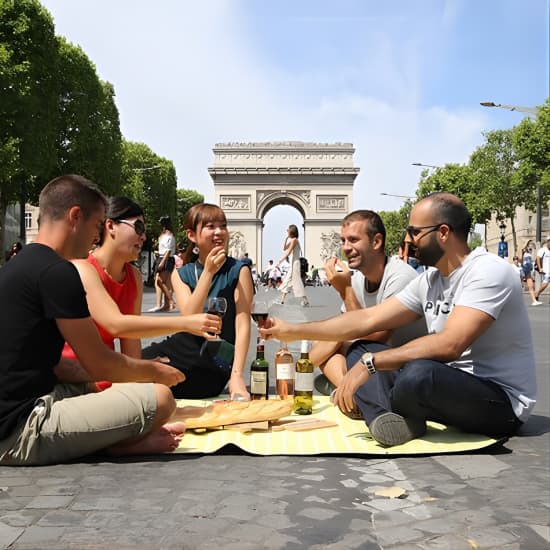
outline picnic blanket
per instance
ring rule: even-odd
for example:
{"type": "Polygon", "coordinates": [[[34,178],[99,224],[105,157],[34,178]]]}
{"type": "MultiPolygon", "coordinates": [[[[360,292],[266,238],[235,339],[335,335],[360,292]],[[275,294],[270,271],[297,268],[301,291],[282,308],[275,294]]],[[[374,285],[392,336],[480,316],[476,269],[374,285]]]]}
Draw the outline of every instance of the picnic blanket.
{"type": "MultiPolygon", "coordinates": [[[[382,446],[372,439],[364,422],[350,419],[343,414],[329,402],[329,398],[324,396],[314,396],[313,414],[308,416],[291,415],[282,420],[293,420],[318,419],[337,422],[338,426],[302,431],[260,431],[242,432],[223,429],[206,431],[198,434],[188,429],[175,453],[213,453],[228,445],[234,445],[248,453],[258,455],[310,455],[333,454],[358,455],[410,455],[455,453],[476,450],[493,445],[499,441],[482,435],[465,433],[453,428],[433,422],[428,422],[428,430],[424,436],[401,445],[387,448],[382,446]]],[[[208,400],[178,400],[178,406],[200,406],[209,404],[216,399],[208,400]]]]}

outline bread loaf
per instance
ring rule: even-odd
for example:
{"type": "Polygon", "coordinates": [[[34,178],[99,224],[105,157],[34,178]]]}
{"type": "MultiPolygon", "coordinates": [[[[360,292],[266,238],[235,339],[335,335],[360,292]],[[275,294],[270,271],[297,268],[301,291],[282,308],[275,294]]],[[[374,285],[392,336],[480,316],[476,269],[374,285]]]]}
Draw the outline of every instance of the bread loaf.
{"type": "Polygon", "coordinates": [[[243,402],[233,401],[218,403],[205,407],[184,407],[180,409],[177,414],[177,419],[183,421],[189,429],[216,427],[226,425],[249,422],[255,422],[279,419],[290,414],[293,408],[293,404],[292,400],[274,400],[255,400],[247,402],[243,402]]]}

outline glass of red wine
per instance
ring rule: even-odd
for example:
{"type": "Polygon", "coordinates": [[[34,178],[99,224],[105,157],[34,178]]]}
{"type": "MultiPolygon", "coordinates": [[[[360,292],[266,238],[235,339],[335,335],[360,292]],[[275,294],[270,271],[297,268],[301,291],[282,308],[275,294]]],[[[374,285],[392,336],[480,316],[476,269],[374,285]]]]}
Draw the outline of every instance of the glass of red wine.
{"type": "Polygon", "coordinates": [[[267,302],[261,301],[254,301],[251,314],[254,320],[259,328],[264,328],[268,317],[268,309],[267,302]]]}
{"type": "MultiPolygon", "coordinates": [[[[227,310],[227,302],[226,298],[222,297],[209,297],[207,303],[207,312],[218,316],[222,319],[227,310]]],[[[219,335],[216,339],[220,339],[219,335]]]]}

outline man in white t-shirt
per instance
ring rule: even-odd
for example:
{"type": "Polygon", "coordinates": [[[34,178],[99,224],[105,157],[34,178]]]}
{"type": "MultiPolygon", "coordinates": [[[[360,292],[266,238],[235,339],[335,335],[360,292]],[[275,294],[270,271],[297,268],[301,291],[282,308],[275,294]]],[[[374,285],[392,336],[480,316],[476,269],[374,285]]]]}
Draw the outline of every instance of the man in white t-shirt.
{"type": "MultiPolygon", "coordinates": [[[[340,232],[342,249],[348,261],[344,262],[337,258],[330,259],[325,266],[326,275],[329,282],[342,298],[342,312],[355,310],[373,306],[382,302],[401,290],[413,279],[417,276],[417,272],[405,262],[398,258],[388,257],[385,252],[385,243],[386,231],[382,220],[376,212],[369,210],[358,210],[349,214],[343,219],[340,232]]],[[[314,364],[321,369],[322,374],[315,378],[315,386],[318,391],[327,395],[340,383],[347,371],[345,355],[357,344],[342,341],[324,342],[319,341],[312,346],[310,357],[314,364]]],[[[393,331],[386,330],[362,336],[362,341],[394,345],[400,345],[427,333],[424,320],[420,321],[393,331]]]]}
{"type": "Polygon", "coordinates": [[[540,274],[542,278],[541,285],[535,294],[537,302],[543,291],[547,288],[550,283],[550,238],[547,238],[546,243],[538,250],[536,260],[537,266],[540,274]]]}
{"type": "Polygon", "coordinates": [[[467,242],[472,220],[463,202],[450,193],[434,193],[415,204],[411,211],[406,240],[411,254],[424,265],[434,267],[411,281],[404,290],[378,305],[323,321],[294,325],[275,319],[271,319],[271,326],[262,330],[263,336],[288,341],[304,339],[332,340],[336,334],[342,339],[350,339],[379,330],[399,328],[422,317],[426,319],[429,334],[401,346],[372,353],[358,348],[349,356],[348,371],[335,393],[334,402],[344,412],[352,411],[357,403],[374,439],[384,446],[398,445],[425,434],[427,419],[456,427],[464,431],[498,437],[512,436],[533,411],[536,397],[535,363],[529,320],[520,282],[512,265],[481,248],[470,251],[467,242]]]}

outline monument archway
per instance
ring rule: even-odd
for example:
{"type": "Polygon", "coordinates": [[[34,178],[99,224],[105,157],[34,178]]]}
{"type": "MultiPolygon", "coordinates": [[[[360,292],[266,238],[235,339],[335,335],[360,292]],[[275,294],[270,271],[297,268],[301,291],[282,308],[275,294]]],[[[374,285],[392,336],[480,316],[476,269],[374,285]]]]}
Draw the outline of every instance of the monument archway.
{"type": "Polygon", "coordinates": [[[214,183],[216,202],[225,212],[230,230],[229,254],[240,259],[245,252],[257,263],[259,272],[266,267],[261,265],[262,253],[263,221],[265,214],[272,208],[279,205],[288,205],[298,209],[304,220],[303,232],[300,236],[304,255],[311,265],[322,266],[329,257],[340,254],[340,238],[339,234],[342,218],[352,210],[353,183],[360,169],[353,165],[354,146],[349,143],[313,143],[291,142],[241,143],[219,143],[214,148],[214,164],[208,171],[214,183]]]}

